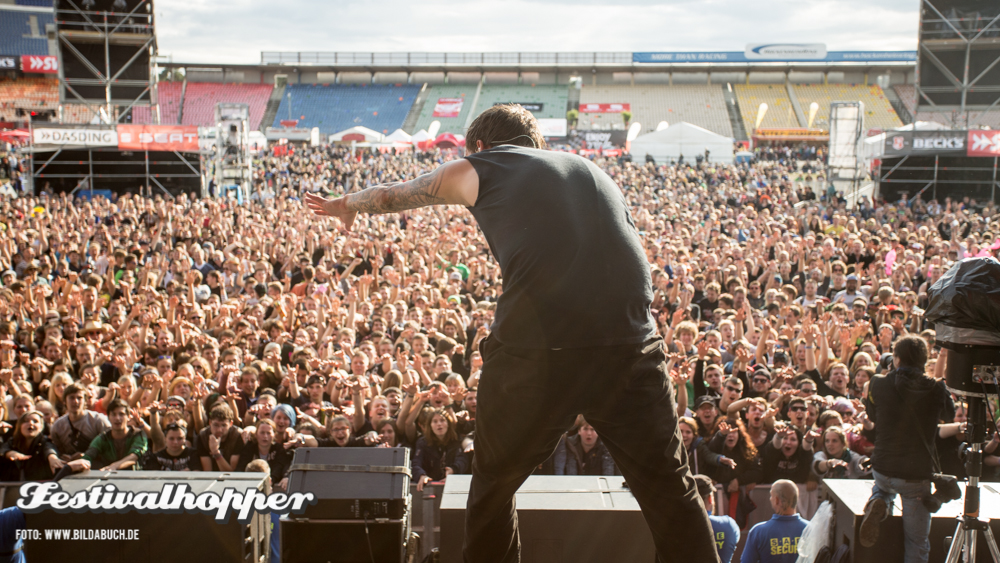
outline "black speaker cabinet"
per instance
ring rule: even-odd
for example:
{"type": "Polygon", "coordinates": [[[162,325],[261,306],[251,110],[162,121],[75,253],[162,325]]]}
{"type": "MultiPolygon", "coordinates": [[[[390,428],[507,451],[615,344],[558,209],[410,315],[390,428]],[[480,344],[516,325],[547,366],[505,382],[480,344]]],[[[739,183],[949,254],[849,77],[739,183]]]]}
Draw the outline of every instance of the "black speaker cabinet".
{"type": "Polygon", "coordinates": [[[380,518],[400,519],[409,509],[410,461],[408,448],[300,448],[296,450],[290,470],[288,492],[313,492],[319,502],[306,508],[305,512],[295,517],[299,519],[364,519],[366,513],[369,519],[380,518]]]}
{"type": "MultiPolygon", "coordinates": [[[[856,479],[826,479],[823,484],[824,499],[832,501],[835,511],[835,522],[832,545],[835,551],[840,544],[848,546],[851,558],[841,563],[883,563],[902,560],[904,540],[903,534],[901,498],[897,496],[893,508],[893,515],[882,522],[877,543],[869,548],[860,545],[856,539],[864,514],[864,508],[871,494],[873,481],[856,479]]],[[[957,525],[956,517],[962,512],[964,498],[944,504],[938,512],[932,515],[929,563],[944,563],[947,552],[945,538],[953,535],[957,525]]],[[[989,520],[991,529],[996,537],[1000,538],[1000,483],[982,483],[980,518],[989,520]]],[[[984,539],[980,533],[976,562],[987,563],[991,558],[984,539]]]]}
{"type": "MultiPolygon", "coordinates": [[[[101,513],[58,514],[50,510],[26,516],[27,528],[34,530],[68,530],[139,529],[139,540],[26,540],[24,550],[27,561],[98,561],[110,563],[157,563],[165,561],[181,561],[185,563],[216,563],[223,561],[250,563],[266,563],[269,559],[270,523],[269,515],[255,513],[248,524],[241,524],[231,515],[227,524],[218,524],[209,514],[140,514],[134,511],[117,514],[101,513]]],[[[185,483],[193,495],[213,491],[221,495],[224,488],[233,488],[240,492],[255,489],[268,494],[266,475],[261,473],[137,471],[108,472],[94,471],[67,477],[58,482],[63,491],[70,494],[110,484],[122,491],[138,492],[159,492],[165,483],[185,483]]]]}
{"type": "Polygon", "coordinates": [[[313,492],[319,501],[301,514],[283,517],[280,522],[281,556],[282,563],[400,563],[404,561],[411,530],[409,451],[405,448],[299,448],[295,453],[289,476],[289,492],[313,492]]]}
{"type": "MultiPolygon", "coordinates": [[[[653,540],[637,502],[629,490],[623,487],[624,478],[620,476],[549,476],[533,475],[521,486],[515,497],[522,548],[521,563],[594,563],[621,562],[654,562],[656,558],[653,540]]],[[[441,506],[441,563],[461,563],[466,507],[471,475],[450,475],[446,481],[441,506]]]]}

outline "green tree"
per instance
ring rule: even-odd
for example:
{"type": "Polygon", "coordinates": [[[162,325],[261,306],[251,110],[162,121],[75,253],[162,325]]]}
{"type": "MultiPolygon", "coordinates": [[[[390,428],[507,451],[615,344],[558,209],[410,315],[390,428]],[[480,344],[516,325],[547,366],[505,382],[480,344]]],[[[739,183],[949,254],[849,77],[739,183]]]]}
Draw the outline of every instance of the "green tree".
{"type": "Polygon", "coordinates": [[[579,114],[578,109],[571,109],[567,111],[566,116],[567,121],[570,126],[574,125],[578,122],[579,114]]]}
{"type": "Polygon", "coordinates": [[[624,110],[621,114],[625,125],[627,126],[629,123],[632,117],[632,113],[628,110],[624,110]]]}

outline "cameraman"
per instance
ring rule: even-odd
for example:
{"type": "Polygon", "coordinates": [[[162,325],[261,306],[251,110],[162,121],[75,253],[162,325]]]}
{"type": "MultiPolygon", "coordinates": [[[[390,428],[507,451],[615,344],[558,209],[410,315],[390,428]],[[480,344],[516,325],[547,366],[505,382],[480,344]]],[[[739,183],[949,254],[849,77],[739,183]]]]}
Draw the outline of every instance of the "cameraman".
{"type": "Polygon", "coordinates": [[[918,336],[906,336],[896,342],[893,358],[894,369],[887,374],[872,377],[864,401],[868,419],[875,424],[875,444],[872,459],[873,474],[875,481],[860,530],[860,543],[867,547],[873,546],[878,538],[880,522],[889,514],[896,494],[902,497],[904,537],[904,561],[908,563],[927,562],[929,553],[930,512],[922,500],[931,495],[930,480],[938,464],[934,440],[939,420],[943,418],[950,420],[954,417],[955,406],[942,380],[933,379],[924,373],[928,352],[926,342],[918,336]]]}

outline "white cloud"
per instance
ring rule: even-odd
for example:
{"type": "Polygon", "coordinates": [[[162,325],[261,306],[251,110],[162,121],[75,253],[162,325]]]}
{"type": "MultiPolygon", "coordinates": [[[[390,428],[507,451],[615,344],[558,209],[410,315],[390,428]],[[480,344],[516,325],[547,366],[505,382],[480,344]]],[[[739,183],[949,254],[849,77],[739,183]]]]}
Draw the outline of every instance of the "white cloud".
{"type": "Polygon", "coordinates": [[[254,63],[260,61],[260,51],[432,51],[436,52],[589,51],[740,50],[751,42],[824,42],[832,50],[874,50],[915,49],[918,11],[914,0],[770,0],[754,2],[743,0],[677,0],[665,2],[634,0],[611,4],[585,0],[496,0],[442,1],[385,0],[379,1],[256,0],[226,1],[198,0],[162,0],[156,4],[159,52],[181,62],[254,63]]]}

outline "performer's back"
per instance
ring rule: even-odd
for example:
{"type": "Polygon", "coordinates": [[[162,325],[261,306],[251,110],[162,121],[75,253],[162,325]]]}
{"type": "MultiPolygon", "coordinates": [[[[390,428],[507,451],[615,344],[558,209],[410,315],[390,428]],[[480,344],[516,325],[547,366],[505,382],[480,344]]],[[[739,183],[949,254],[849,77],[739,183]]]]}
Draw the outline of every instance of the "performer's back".
{"type": "Polygon", "coordinates": [[[503,293],[498,304],[493,333],[495,338],[506,345],[522,348],[577,348],[642,343],[654,335],[655,325],[649,311],[652,293],[648,263],[623,194],[611,178],[591,162],[572,154],[507,145],[502,145],[467,156],[479,176],[479,191],[475,206],[469,208],[481,227],[503,274],[503,293]]]}

